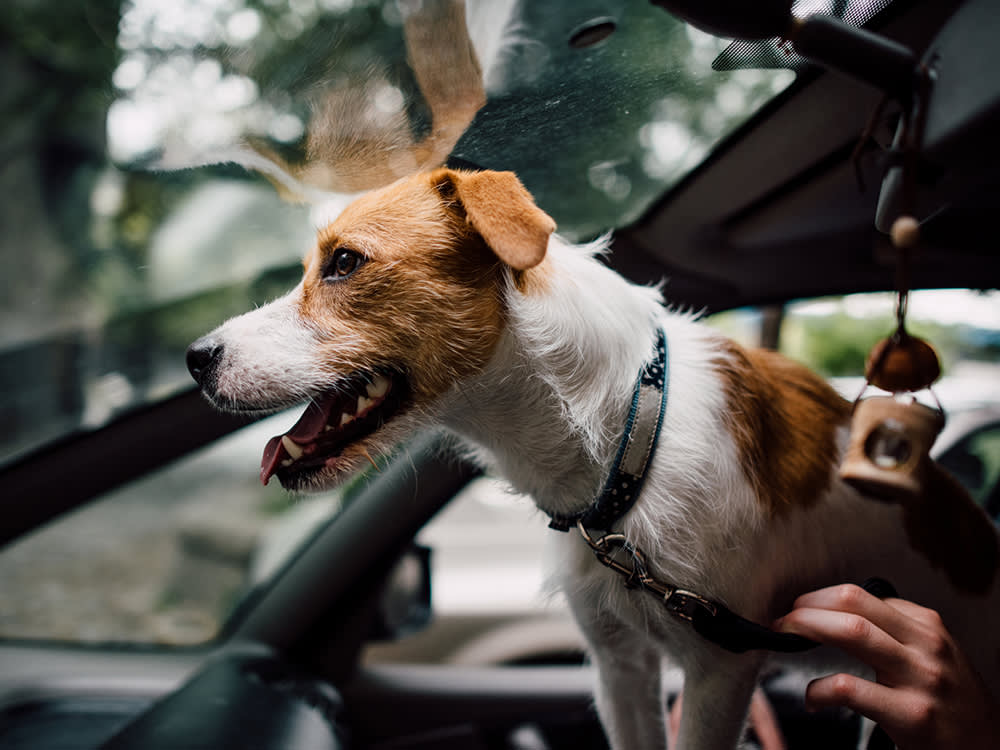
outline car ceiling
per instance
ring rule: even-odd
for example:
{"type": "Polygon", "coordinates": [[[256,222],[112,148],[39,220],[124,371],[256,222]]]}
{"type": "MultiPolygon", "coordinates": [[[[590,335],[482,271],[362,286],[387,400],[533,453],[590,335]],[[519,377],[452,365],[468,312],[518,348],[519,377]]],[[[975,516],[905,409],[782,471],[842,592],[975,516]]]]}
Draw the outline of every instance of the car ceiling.
{"type": "MultiPolygon", "coordinates": [[[[835,72],[809,71],[733,136],[634,225],[616,235],[613,262],[624,274],[641,281],[666,280],[665,294],[672,303],[711,310],[830,294],[894,288],[895,255],[886,235],[874,227],[884,162],[883,148],[869,145],[856,165],[851,155],[883,95],[872,87],[835,72]],[[866,190],[859,190],[859,171],[866,190]]],[[[921,174],[923,232],[912,270],[911,286],[993,288],[1000,282],[1000,244],[986,233],[998,184],[988,165],[997,163],[989,132],[996,132],[998,63],[989,59],[989,33],[976,33],[977,48],[970,50],[966,28],[996,30],[987,2],[965,3],[973,22],[962,28],[961,57],[956,61],[954,41],[934,39],[961,2],[904,3],[878,31],[922,54],[929,48],[940,55],[940,72],[928,119],[925,154],[932,167],[921,174]]],[[[878,120],[872,136],[883,147],[891,143],[900,108],[891,102],[878,120]]]]}

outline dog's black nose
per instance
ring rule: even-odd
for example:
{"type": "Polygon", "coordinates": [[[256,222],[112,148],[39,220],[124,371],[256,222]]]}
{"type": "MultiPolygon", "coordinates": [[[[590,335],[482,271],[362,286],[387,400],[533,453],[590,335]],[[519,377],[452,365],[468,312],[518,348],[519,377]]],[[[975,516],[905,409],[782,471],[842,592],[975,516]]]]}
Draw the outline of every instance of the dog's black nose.
{"type": "Polygon", "coordinates": [[[186,364],[191,375],[200,386],[204,387],[221,357],[223,350],[223,345],[207,336],[194,342],[188,349],[186,355],[186,364]]]}

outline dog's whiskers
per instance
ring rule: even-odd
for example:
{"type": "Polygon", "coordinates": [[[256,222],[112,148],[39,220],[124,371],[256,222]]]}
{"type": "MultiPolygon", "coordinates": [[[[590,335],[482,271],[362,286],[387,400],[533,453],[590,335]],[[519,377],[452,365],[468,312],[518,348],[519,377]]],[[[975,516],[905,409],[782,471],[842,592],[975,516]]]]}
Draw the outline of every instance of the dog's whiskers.
{"type": "Polygon", "coordinates": [[[379,472],[381,471],[380,467],[376,463],[366,448],[362,446],[360,447],[360,451],[364,456],[371,464],[374,469],[379,472]]]}

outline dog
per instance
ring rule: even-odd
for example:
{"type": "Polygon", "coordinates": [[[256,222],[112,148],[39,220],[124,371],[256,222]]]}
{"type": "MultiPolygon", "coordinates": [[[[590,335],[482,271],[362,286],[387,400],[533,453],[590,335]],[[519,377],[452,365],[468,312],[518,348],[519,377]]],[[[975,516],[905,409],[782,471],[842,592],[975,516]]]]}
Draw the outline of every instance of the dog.
{"type": "Polygon", "coordinates": [[[558,577],[597,667],[596,707],[613,749],[665,748],[664,709],[659,665],[665,655],[685,672],[681,749],[724,750],[737,746],[750,699],[767,654],[758,648],[737,653],[696,632],[689,609],[719,607],[761,627],[788,611],[797,596],[818,587],[882,576],[905,596],[938,610],[994,691],[1000,690],[996,634],[1000,625],[996,536],[986,516],[951,496],[948,481],[934,472],[926,498],[909,506],[866,498],[840,479],[836,470],[846,442],[851,406],[814,373],[772,352],[745,349],[686,314],[665,308],[660,288],[633,285],[600,261],[607,240],[576,247],[563,239],[513,173],[440,169],[407,177],[359,198],[319,232],[299,285],[284,297],[225,323],[190,346],[189,369],[213,405],[234,412],[265,413],[309,402],[297,424],[265,446],[260,477],[296,490],[326,489],[427,424],[443,425],[460,437],[477,460],[525,494],[570,533],[553,533],[558,577]],[[602,562],[573,526],[601,495],[622,454],[637,452],[622,434],[635,415],[639,381],[655,425],[644,427],[642,488],[617,483],[626,509],[610,516],[608,533],[642,569],[625,576],[602,562]],[[671,609],[634,579],[637,574],[681,588],[682,603],[671,609]],[[661,356],[666,373],[649,368],[661,356]],[[934,497],[948,493],[944,512],[934,497]],[[663,382],[647,385],[650,371],[663,382]]]}

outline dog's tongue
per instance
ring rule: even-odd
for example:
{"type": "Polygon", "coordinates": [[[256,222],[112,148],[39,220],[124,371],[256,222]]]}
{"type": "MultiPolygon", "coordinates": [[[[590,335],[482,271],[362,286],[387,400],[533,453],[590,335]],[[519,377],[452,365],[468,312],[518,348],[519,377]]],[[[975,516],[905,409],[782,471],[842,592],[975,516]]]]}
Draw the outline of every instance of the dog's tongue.
{"type": "Polygon", "coordinates": [[[311,401],[302,416],[288,432],[271,438],[265,447],[262,457],[260,479],[265,486],[276,470],[282,458],[283,451],[281,447],[282,439],[285,435],[298,444],[306,444],[315,439],[324,429],[327,423],[331,404],[334,399],[331,396],[317,400],[311,401]]]}

